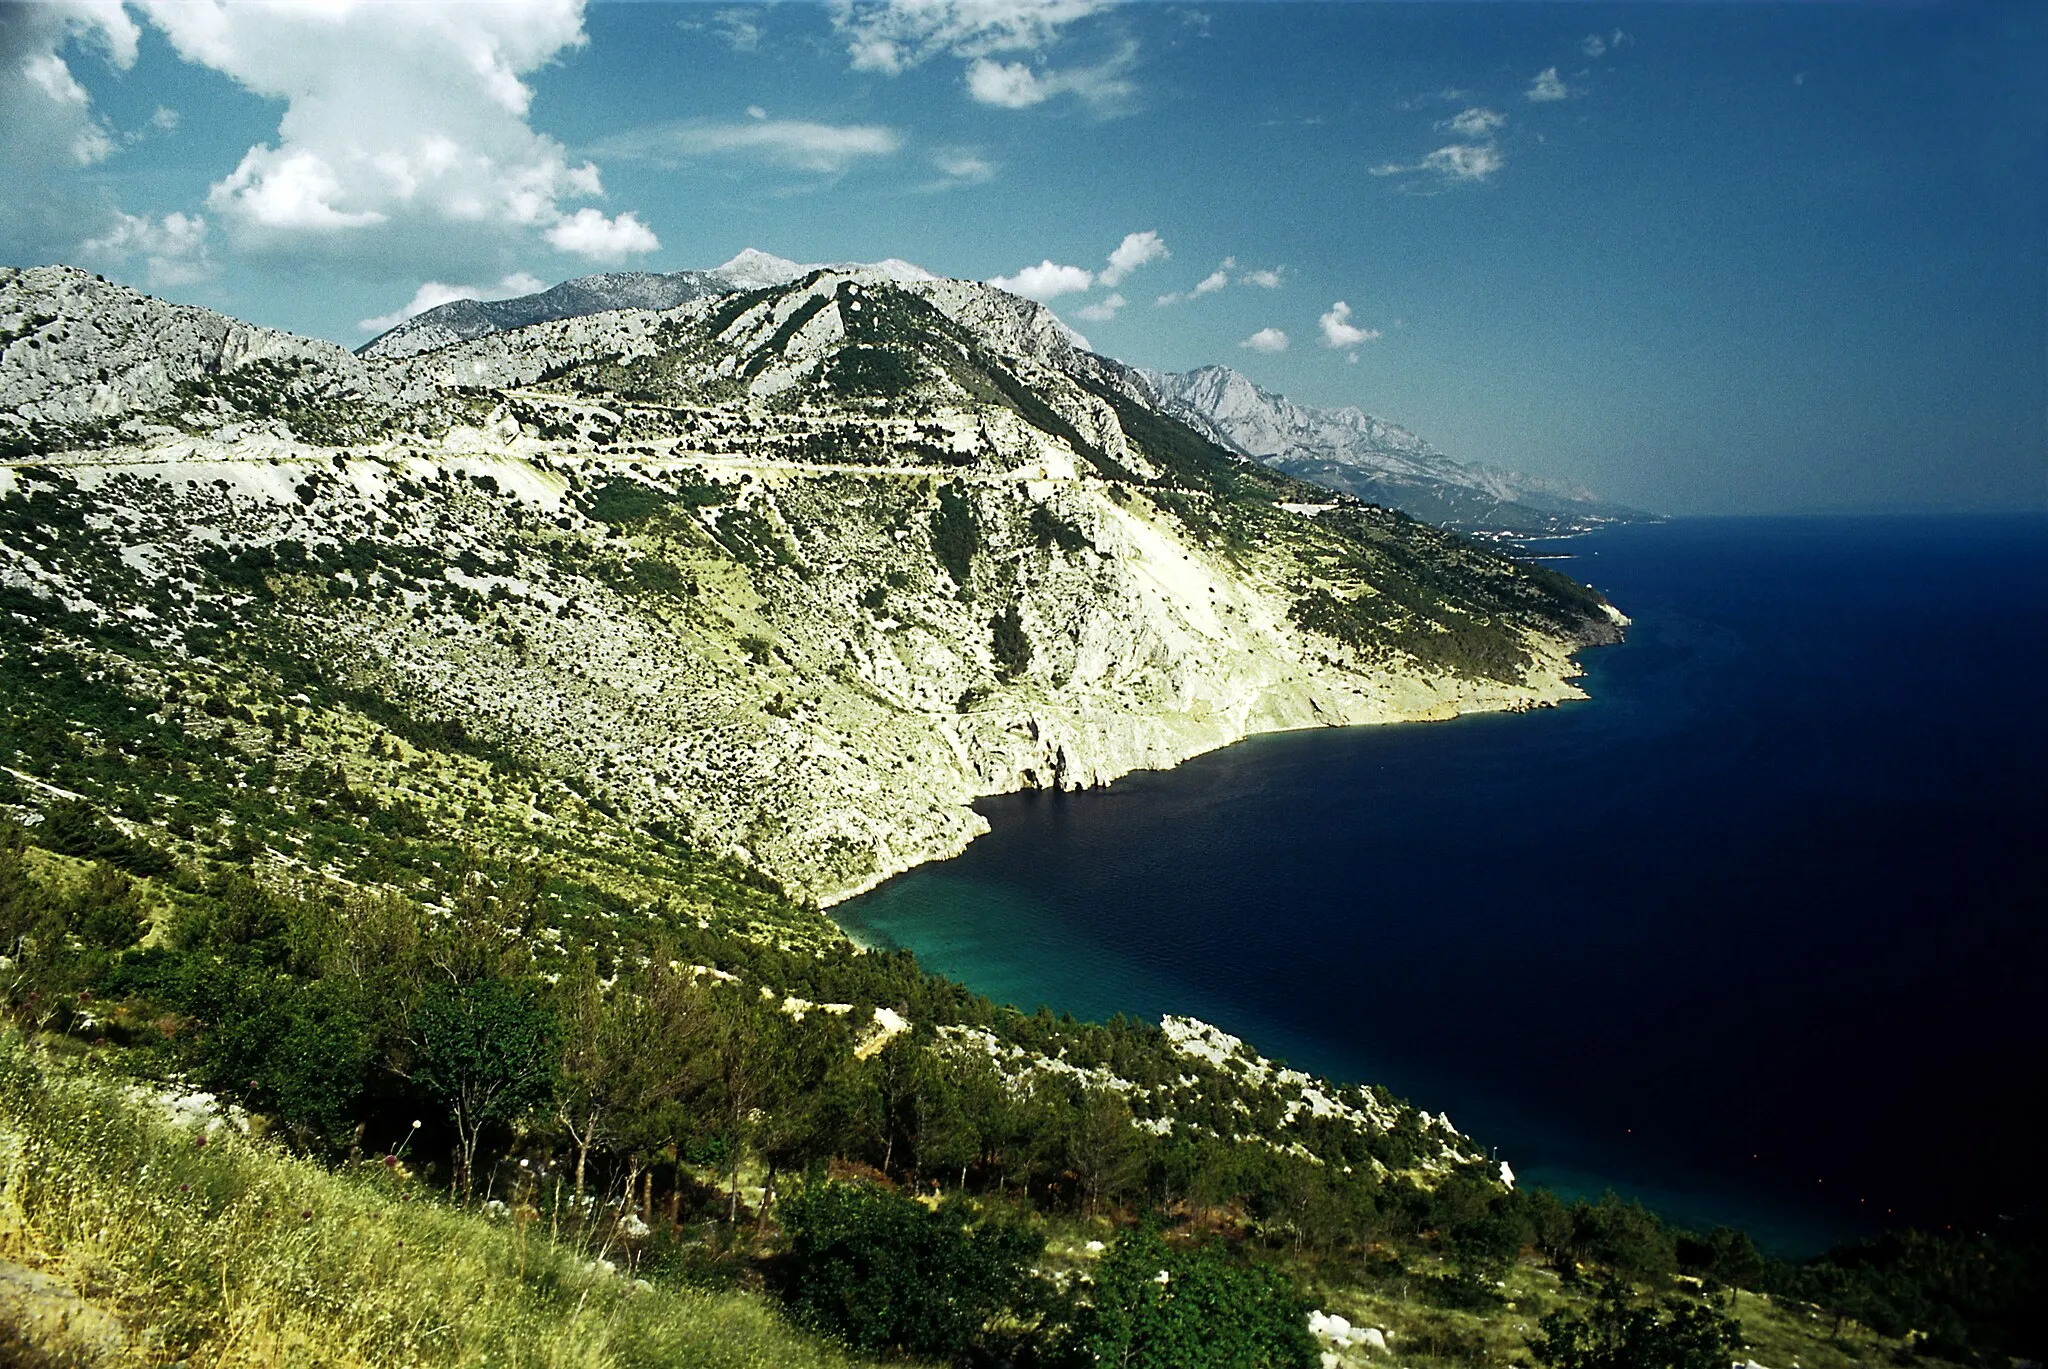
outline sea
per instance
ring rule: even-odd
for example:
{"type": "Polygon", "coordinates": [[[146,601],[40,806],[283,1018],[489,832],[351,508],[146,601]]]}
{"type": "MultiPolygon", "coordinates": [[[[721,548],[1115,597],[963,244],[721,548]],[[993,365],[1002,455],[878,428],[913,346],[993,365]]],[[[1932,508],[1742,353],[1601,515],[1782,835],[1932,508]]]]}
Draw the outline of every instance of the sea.
{"type": "Polygon", "coordinates": [[[1527,713],[1269,735],[1089,792],[1002,795],[979,804],[993,829],[956,858],[918,868],[833,911],[865,943],[913,948],[923,963],[1003,1002],[1082,1016],[1193,1014],[1305,1070],[1384,1086],[1453,1122],[1525,1181],[1591,1199],[1610,1189],[1691,1227],[1738,1226],[1779,1255],[1800,1256],[1891,1224],[1984,1230],[2048,1198],[2048,895],[2048,517],[1991,516],[1680,519],[1525,545],[1522,552],[1598,588],[1634,620],[1625,644],[1583,652],[1585,701],[1527,713]]]}

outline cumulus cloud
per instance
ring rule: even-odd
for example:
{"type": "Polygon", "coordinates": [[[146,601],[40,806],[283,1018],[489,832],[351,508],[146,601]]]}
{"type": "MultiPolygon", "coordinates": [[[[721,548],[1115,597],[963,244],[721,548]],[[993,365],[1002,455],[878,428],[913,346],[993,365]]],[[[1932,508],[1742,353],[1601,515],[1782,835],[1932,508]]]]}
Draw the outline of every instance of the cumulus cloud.
{"type": "Polygon", "coordinates": [[[1122,294],[1113,292],[1101,301],[1088,305],[1077,310],[1076,316],[1087,321],[1104,321],[1113,320],[1128,302],[1122,294]]]}
{"type": "Polygon", "coordinates": [[[1381,337],[1379,330],[1356,326],[1351,321],[1352,311],[1348,303],[1340,300],[1318,318],[1325,347],[1336,349],[1353,348],[1381,337]]]}
{"type": "MultiPolygon", "coordinates": [[[[118,70],[130,69],[136,60],[139,31],[118,0],[57,0],[53,3],[0,5],[0,116],[4,116],[5,136],[0,138],[0,164],[21,173],[67,166],[88,166],[107,159],[116,145],[106,125],[93,111],[89,94],[75,76],[66,55],[89,47],[118,70]]],[[[10,197],[22,189],[10,186],[10,197]]]]}
{"type": "Polygon", "coordinates": [[[1506,123],[1506,117],[1492,110],[1474,106],[1466,109],[1456,116],[1439,124],[1439,129],[1446,129],[1464,138],[1473,139],[1488,138],[1506,123]]]}
{"type": "Polygon", "coordinates": [[[202,280],[212,275],[215,268],[206,244],[208,225],[202,216],[172,212],[159,220],[118,212],[109,231],[80,243],[79,250],[87,259],[105,262],[120,269],[138,257],[143,261],[147,283],[152,287],[177,286],[202,280]]]}
{"type": "Polygon", "coordinates": [[[1598,58],[1605,54],[1608,49],[1607,39],[1598,34],[1589,34],[1581,41],[1580,50],[1589,58],[1598,58]]]}
{"type": "Polygon", "coordinates": [[[1284,267],[1254,269],[1239,276],[1239,283],[1265,289],[1276,289],[1281,287],[1284,282],[1284,267]]]}
{"type": "Polygon", "coordinates": [[[658,250],[659,243],[657,236],[630,211],[609,219],[597,209],[585,206],[547,230],[546,237],[549,243],[564,252],[603,262],[620,261],[629,256],[658,250]]]}
{"type": "Polygon", "coordinates": [[[840,174],[861,160],[891,156],[901,147],[901,137],[891,128],[875,125],[838,125],[807,121],[770,119],[750,108],[745,123],[679,122],[633,130],[607,138],[597,145],[598,154],[623,160],[642,160],[669,168],[696,157],[738,156],[811,173],[840,174]]]}
{"type": "Polygon", "coordinates": [[[367,333],[380,333],[406,320],[444,304],[463,299],[484,301],[513,298],[537,292],[545,288],[544,282],[528,273],[520,272],[506,275],[494,286],[451,285],[432,280],[422,283],[408,303],[388,314],[359,321],[358,328],[367,333]]]}
{"type": "Polygon", "coordinates": [[[1558,70],[1554,65],[1538,73],[1525,93],[1527,99],[1534,102],[1553,102],[1569,99],[1570,90],[1560,77],[1558,70]]]}
{"type": "Polygon", "coordinates": [[[1240,347],[1257,352],[1270,354],[1285,351],[1290,344],[1290,339],[1284,331],[1274,327],[1264,327],[1241,341],[1240,347]]]}
{"type": "Polygon", "coordinates": [[[1097,278],[1093,272],[1081,267],[1058,264],[1047,259],[1035,266],[1027,266],[1013,275],[993,277],[989,283],[1001,289],[1042,303],[1064,295],[1084,292],[1093,287],[1097,278]]]}
{"type": "Polygon", "coordinates": [[[1109,255],[1107,268],[1099,275],[1102,284],[1115,287],[1132,272],[1148,264],[1168,258],[1171,254],[1163,240],[1155,230],[1129,233],[1109,255]]]}
{"type": "Polygon", "coordinates": [[[207,204],[241,241],[258,246],[323,241],[330,251],[362,251],[386,260],[410,247],[441,257],[486,253],[537,232],[566,251],[607,259],[650,247],[654,236],[636,217],[569,209],[566,203],[603,195],[599,170],[589,162],[573,164],[562,144],[531,129],[527,118],[532,92],[523,79],[564,51],[584,45],[583,0],[517,0],[485,5],[326,0],[323,4],[228,4],[221,0],[137,0],[142,10],[186,61],[212,69],[284,107],[274,139],[249,148],[233,171],[212,186],[207,204]]]}

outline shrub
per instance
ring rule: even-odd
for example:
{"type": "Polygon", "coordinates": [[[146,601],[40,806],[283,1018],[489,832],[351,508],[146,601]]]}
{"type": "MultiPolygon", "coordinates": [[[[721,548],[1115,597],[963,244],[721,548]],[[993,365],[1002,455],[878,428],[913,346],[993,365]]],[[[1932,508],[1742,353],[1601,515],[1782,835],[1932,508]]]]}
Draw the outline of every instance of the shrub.
{"type": "Polygon", "coordinates": [[[1136,1230],[1123,1234],[1106,1254],[1076,1316],[1063,1361],[1074,1366],[1114,1364],[1133,1369],[1310,1369],[1318,1363],[1318,1348],[1307,1328],[1308,1305],[1280,1273],[1272,1268],[1240,1262],[1216,1244],[1187,1253],[1168,1246],[1153,1230],[1136,1230]]]}
{"type": "Polygon", "coordinates": [[[1016,1225],[992,1218],[970,1227],[963,1209],[949,1205],[933,1210],[872,1186],[820,1181],[801,1186],[777,1209],[789,1243],[786,1297],[800,1322],[844,1338],[861,1351],[956,1357],[980,1347],[995,1319],[1027,1309],[1039,1294],[1027,1264],[1042,1251],[1042,1239],[1016,1225]]]}

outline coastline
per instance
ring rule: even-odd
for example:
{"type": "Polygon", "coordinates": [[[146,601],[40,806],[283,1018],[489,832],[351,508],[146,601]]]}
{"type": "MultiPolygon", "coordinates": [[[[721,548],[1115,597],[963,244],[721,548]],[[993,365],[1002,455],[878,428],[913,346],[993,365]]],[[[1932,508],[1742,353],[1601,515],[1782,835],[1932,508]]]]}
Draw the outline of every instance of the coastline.
{"type": "MultiPolygon", "coordinates": [[[[959,856],[978,838],[989,833],[989,823],[971,806],[979,800],[1038,789],[1081,790],[1106,787],[1131,774],[1169,771],[1186,762],[1255,737],[1287,733],[1449,721],[1464,716],[1531,711],[1590,698],[1578,682],[1586,672],[1577,655],[1614,642],[1573,643],[1532,634],[1525,641],[1535,658],[1520,685],[1445,676],[1430,680],[1390,674],[1377,684],[1407,686],[1405,694],[1432,693],[1428,703],[1403,709],[1374,708],[1361,716],[1343,716],[1349,711],[1332,690],[1331,712],[1339,716],[1324,716],[1321,704],[1311,698],[1317,716],[1215,734],[1176,754],[1122,765],[1107,759],[1088,767],[1088,783],[1049,785],[1016,782],[974,790],[962,799],[966,832],[912,852],[853,883],[815,896],[816,905],[824,912],[869,893],[904,873],[959,856]]],[[[1617,634],[1625,632],[1631,621],[1611,605],[1603,606],[1617,634]]],[[[1019,781],[1029,771],[1018,771],[1008,777],[1019,781]]],[[[850,941],[861,943],[833,919],[850,941]]]]}

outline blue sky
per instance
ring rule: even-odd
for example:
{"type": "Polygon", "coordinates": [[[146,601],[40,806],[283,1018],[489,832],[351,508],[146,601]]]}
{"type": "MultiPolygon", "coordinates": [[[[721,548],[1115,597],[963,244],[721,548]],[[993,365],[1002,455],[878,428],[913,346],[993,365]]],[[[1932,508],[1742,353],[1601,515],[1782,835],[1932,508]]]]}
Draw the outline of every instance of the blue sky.
{"type": "Polygon", "coordinates": [[[2045,5],[1115,4],[1099,0],[906,0],[869,4],[242,4],[78,2],[0,7],[0,261],[71,261],[164,296],[355,345],[409,307],[464,293],[511,293],[597,270],[707,267],[750,245],[802,261],[908,259],[940,274],[1002,280],[1037,294],[1106,354],[1165,369],[1222,361],[1303,402],[1360,405],[1465,458],[1583,482],[1608,497],[1676,512],[2040,507],[2048,503],[2048,251],[2045,5]]]}

